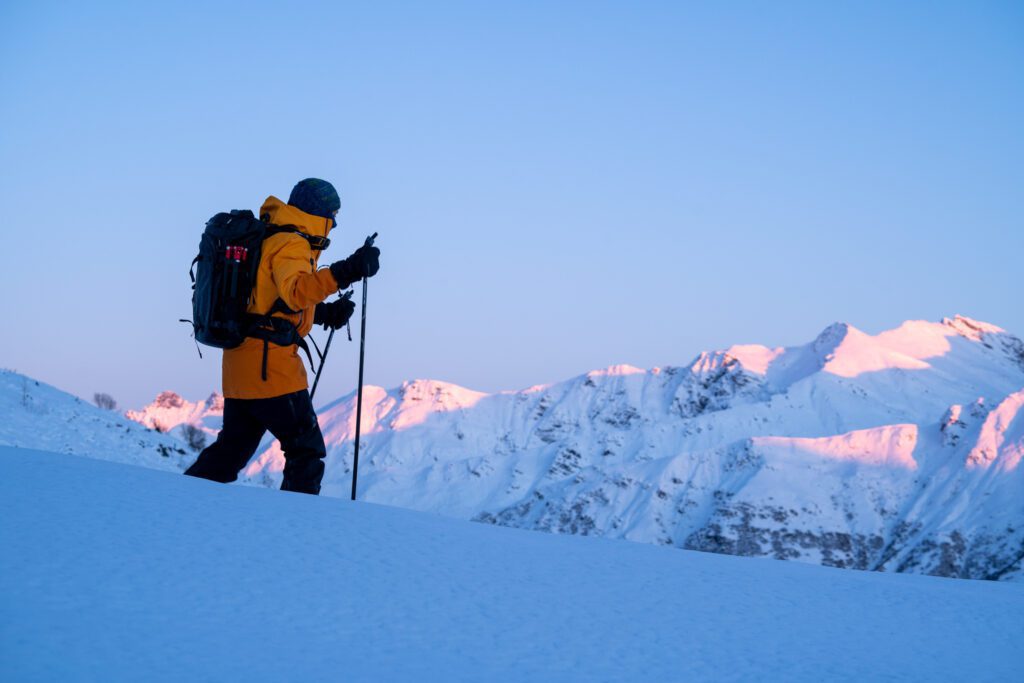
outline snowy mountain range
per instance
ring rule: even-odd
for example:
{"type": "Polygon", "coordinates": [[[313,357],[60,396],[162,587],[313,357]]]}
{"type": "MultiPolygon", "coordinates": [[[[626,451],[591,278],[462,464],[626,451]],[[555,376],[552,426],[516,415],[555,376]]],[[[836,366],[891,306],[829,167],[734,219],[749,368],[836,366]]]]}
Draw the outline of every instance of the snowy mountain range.
{"type": "Polygon", "coordinates": [[[173,391],[164,391],[158,395],[154,401],[139,411],[129,410],[124,413],[127,418],[153,430],[169,433],[180,437],[182,427],[189,425],[195,426],[211,437],[215,437],[221,428],[223,417],[223,396],[217,392],[212,393],[205,401],[189,402],[173,391]]]}
{"type": "MultiPolygon", "coordinates": [[[[938,322],[912,321],[874,336],[846,324],[833,324],[807,345],[785,348],[743,345],[701,354],[688,366],[641,369],[619,365],[558,383],[490,395],[437,381],[415,380],[391,390],[370,386],[365,389],[359,485],[361,499],[495,524],[560,533],[591,535],[739,555],[764,556],[852,568],[988,579],[1023,579],[1024,544],[1024,342],[995,326],[960,316],[938,322]]],[[[350,394],[318,410],[329,451],[323,493],[344,497],[350,485],[356,397],[350,394]]],[[[219,396],[194,404],[167,392],[132,418],[173,430],[179,419],[213,431],[220,413],[219,396]]],[[[244,482],[277,487],[283,465],[280,447],[269,441],[243,473],[244,482]]]]}

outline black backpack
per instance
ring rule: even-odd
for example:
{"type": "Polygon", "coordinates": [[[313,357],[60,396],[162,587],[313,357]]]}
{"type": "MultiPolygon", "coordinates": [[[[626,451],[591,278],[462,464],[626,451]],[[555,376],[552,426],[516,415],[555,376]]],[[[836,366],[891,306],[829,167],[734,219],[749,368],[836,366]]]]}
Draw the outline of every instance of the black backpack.
{"type": "MultiPolygon", "coordinates": [[[[247,336],[264,339],[265,350],[268,341],[281,345],[298,344],[309,354],[305,344],[290,321],[270,315],[275,312],[295,313],[279,299],[266,314],[248,314],[247,309],[252,299],[262,252],[263,240],[282,232],[294,233],[306,239],[314,250],[327,249],[329,239],[306,235],[293,225],[277,226],[259,219],[249,210],[233,210],[229,213],[218,213],[207,222],[200,242],[199,251],[191,267],[193,316],[192,324],[196,342],[217,348],[228,349],[240,346],[247,336]]],[[[263,372],[265,378],[265,360],[263,372]]]]}

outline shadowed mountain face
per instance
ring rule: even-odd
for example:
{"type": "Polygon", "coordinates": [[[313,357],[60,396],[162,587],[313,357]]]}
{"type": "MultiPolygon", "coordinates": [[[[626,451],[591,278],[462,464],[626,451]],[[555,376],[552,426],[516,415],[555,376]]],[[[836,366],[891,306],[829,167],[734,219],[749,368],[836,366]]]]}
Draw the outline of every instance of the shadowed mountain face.
{"type": "MultiPolygon", "coordinates": [[[[1024,343],[997,327],[960,316],[937,323],[913,321],[873,337],[845,324],[833,324],[808,345],[783,349],[746,345],[701,355],[689,366],[645,370],[619,365],[561,383],[490,395],[435,381],[416,380],[390,391],[368,386],[365,396],[359,495],[367,500],[497,524],[562,533],[596,535],[724,553],[777,557],[844,567],[991,579],[1020,578],[1024,539],[1024,343]]],[[[349,395],[320,410],[329,450],[325,494],[346,495],[350,484],[356,399],[349,395]]],[[[284,460],[276,443],[251,462],[244,475],[251,483],[277,485],[284,460]]]]}

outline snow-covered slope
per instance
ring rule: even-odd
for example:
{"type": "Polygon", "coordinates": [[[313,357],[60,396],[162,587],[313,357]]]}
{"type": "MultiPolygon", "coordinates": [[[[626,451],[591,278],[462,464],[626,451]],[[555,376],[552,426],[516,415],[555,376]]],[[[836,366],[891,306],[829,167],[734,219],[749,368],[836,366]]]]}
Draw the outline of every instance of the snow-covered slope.
{"type": "MultiPolygon", "coordinates": [[[[620,365],[555,384],[491,396],[437,381],[416,380],[390,391],[366,387],[359,491],[366,500],[510,526],[609,537],[720,552],[801,560],[835,566],[991,579],[1020,577],[1024,543],[1024,467],[1019,466],[1024,444],[1024,343],[997,327],[959,316],[936,323],[915,320],[873,337],[847,324],[833,324],[807,345],[785,349],[746,345],[700,355],[690,366],[641,369],[620,365]]],[[[319,410],[329,450],[324,493],[346,496],[350,483],[355,399],[350,395],[319,410]]],[[[244,475],[258,484],[277,485],[284,462],[276,443],[252,462],[244,475]]]]}
{"type": "Polygon", "coordinates": [[[146,428],[115,412],[104,410],[51,386],[9,370],[0,370],[0,445],[53,451],[177,471],[185,469],[195,456],[179,440],[146,428]]]}
{"type": "Polygon", "coordinates": [[[200,429],[209,436],[215,436],[221,427],[223,419],[223,396],[216,391],[203,401],[189,402],[174,391],[163,391],[150,404],[138,411],[130,410],[125,413],[126,417],[149,428],[168,433],[182,438],[181,429],[183,425],[190,425],[200,429]]]}
{"type": "Polygon", "coordinates": [[[374,505],[217,484],[145,469],[33,451],[0,447],[0,549],[0,673],[10,681],[468,681],[947,680],[1008,681],[1020,678],[1019,635],[1024,593],[1022,585],[848,572],[806,565],[713,555],[595,539],[525,533],[374,505]]]}

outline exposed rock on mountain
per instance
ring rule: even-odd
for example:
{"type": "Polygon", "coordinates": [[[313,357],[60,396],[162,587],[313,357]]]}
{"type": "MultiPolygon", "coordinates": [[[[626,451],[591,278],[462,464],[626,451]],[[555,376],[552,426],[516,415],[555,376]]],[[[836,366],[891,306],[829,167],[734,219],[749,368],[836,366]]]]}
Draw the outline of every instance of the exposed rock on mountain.
{"type": "MultiPolygon", "coordinates": [[[[489,395],[440,382],[418,380],[391,391],[368,386],[365,396],[360,491],[363,499],[498,524],[563,533],[599,535],[725,553],[792,559],[842,567],[994,579],[1020,576],[1024,542],[1024,468],[1018,467],[1024,447],[1024,343],[997,327],[960,316],[937,323],[913,321],[874,336],[843,323],[830,326],[808,345],[784,348],[744,345],[698,356],[689,366],[643,369],[619,365],[552,385],[489,395]]],[[[350,485],[355,396],[348,396],[321,409],[321,423],[330,446],[324,493],[343,496],[350,485]]],[[[252,462],[244,474],[253,482],[276,486],[284,460],[276,443],[252,462]]]]}

